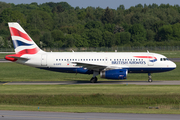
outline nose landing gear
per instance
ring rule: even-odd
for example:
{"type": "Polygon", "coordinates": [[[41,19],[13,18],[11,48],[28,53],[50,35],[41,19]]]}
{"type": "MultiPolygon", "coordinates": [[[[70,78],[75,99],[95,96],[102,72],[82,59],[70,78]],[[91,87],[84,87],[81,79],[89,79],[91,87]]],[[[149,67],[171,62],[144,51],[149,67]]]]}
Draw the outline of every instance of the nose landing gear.
{"type": "Polygon", "coordinates": [[[153,82],[152,78],[151,77],[151,73],[148,73],[148,82],[151,82],[149,83],[153,82]]]}

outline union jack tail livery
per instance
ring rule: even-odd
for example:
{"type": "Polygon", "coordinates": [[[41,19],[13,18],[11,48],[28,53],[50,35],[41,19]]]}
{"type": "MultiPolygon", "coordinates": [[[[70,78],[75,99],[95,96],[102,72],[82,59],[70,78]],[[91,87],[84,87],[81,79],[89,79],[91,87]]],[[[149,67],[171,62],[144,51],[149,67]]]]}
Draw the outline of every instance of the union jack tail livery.
{"type": "Polygon", "coordinates": [[[127,78],[128,73],[148,73],[148,82],[152,82],[151,73],[154,73],[170,71],[176,68],[176,64],[168,59],[163,55],[155,53],[145,52],[46,52],[42,51],[30,37],[18,23],[14,23],[10,22],[12,23],[8,23],[13,43],[14,44],[15,54],[5,56],[5,59],[11,61],[22,64],[42,69],[59,72],[75,73],[75,74],[79,73],[84,74],[94,74],[90,80],[91,83],[96,83],[98,79],[95,77],[99,74],[101,78],[110,79],[114,79],[119,80],[127,78]]]}
{"type": "Polygon", "coordinates": [[[11,35],[12,41],[14,46],[15,52],[16,54],[6,56],[6,59],[13,61],[15,61],[23,55],[32,55],[42,51],[31,38],[18,23],[12,23],[14,22],[10,23],[12,22],[8,23],[11,35]]]}

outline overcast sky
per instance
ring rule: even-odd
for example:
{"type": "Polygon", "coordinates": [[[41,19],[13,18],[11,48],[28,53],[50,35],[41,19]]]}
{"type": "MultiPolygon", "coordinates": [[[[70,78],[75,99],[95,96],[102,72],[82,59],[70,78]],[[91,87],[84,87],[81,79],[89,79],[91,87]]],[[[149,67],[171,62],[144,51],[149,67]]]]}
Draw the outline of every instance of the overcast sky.
{"type": "Polygon", "coordinates": [[[108,5],[108,7],[113,9],[117,9],[117,6],[118,8],[120,4],[124,5],[126,9],[131,8],[129,7],[134,6],[140,3],[143,5],[145,4],[149,5],[150,4],[155,3],[159,5],[163,3],[163,4],[167,4],[170,3],[168,4],[173,5],[177,4],[180,5],[180,0],[0,0],[1,1],[8,3],[20,4],[24,3],[22,4],[29,4],[33,2],[38,2],[36,3],[40,4],[48,2],[61,2],[63,1],[68,3],[73,7],[79,6],[81,8],[85,8],[89,6],[96,7],[106,8],[108,5]]]}

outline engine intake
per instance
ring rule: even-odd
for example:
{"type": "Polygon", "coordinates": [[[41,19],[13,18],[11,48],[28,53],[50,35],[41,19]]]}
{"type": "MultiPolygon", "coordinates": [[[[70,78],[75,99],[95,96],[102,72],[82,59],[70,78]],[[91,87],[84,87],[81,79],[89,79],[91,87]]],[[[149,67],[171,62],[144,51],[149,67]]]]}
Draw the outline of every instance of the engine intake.
{"type": "Polygon", "coordinates": [[[126,79],[127,77],[128,71],[125,69],[112,69],[114,70],[102,71],[100,73],[101,78],[112,79],[126,79]]]}

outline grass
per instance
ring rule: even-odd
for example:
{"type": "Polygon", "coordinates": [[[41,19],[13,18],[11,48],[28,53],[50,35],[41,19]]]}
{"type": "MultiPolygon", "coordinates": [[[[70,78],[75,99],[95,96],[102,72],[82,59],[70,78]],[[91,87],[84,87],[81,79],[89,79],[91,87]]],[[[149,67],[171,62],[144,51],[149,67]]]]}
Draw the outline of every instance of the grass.
{"type": "MultiPolygon", "coordinates": [[[[163,55],[167,57],[168,58],[180,58],[180,51],[152,51],[153,53],[158,53],[163,55]]],[[[150,52],[151,52],[151,51],[150,51],[150,52]]]]}
{"type": "Polygon", "coordinates": [[[0,85],[0,110],[16,110],[41,111],[64,112],[100,112],[123,113],[139,113],[174,114],[180,114],[180,85],[165,85],[167,86],[161,85],[154,86],[142,85],[0,85]],[[154,107],[153,109],[149,109],[150,105],[154,107]],[[159,109],[155,109],[156,106],[159,109]]]}
{"type": "Polygon", "coordinates": [[[112,85],[0,85],[0,91],[1,91],[0,95],[80,95],[99,94],[110,95],[114,94],[115,95],[172,95],[177,94],[175,95],[180,95],[180,87],[178,84],[177,86],[173,85],[166,86],[162,85],[158,85],[154,86],[150,85],[123,85],[116,84],[112,85]]]}
{"type": "Polygon", "coordinates": [[[170,105],[162,106],[164,105],[157,106],[160,108],[158,109],[148,109],[149,106],[145,105],[135,106],[100,106],[80,106],[74,105],[58,106],[37,106],[19,105],[0,105],[0,109],[3,110],[9,110],[26,111],[43,111],[60,112],[74,112],[78,113],[91,112],[111,113],[135,113],[158,114],[179,114],[180,112],[179,106],[170,105]],[[37,108],[39,107],[39,109],[37,108]]]}
{"type": "MultiPolygon", "coordinates": [[[[18,81],[89,81],[92,76],[93,75],[77,74],[77,75],[74,73],[67,73],[53,72],[39,69],[27,66],[14,63],[0,63],[0,77],[1,75],[0,80],[1,82],[18,81]]],[[[159,80],[179,80],[180,76],[179,71],[180,73],[180,67],[177,67],[175,70],[167,72],[161,73],[156,73],[152,74],[152,77],[154,81],[159,80]]],[[[141,74],[135,74],[130,73],[127,77],[127,80],[135,80],[147,81],[148,75],[143,73],[141,74]]],[[[98,76],[98,80],[100,81],[103,80],[103,81],[107,79],[103,79],[98,76]]],[[[180,62],[177,62],[176,65],[179,66],[180,64],[180,62]]],[[[107,80],[110,81],[112,80],[107,80]]]]}
{"type": "MultiPolygon", "coordinates": [[[[154,86],[142,85],[96,85],[6,85],[0,84],[0,110],[17,110],[40,111],[67,112],[101,112],[124,113],[148,113],[171,114],[180,114],[180,92],[180,85],[158,85],[154,86]],[[156,106],[160,109],[149,109],[149,106],[156,106]],[[40,109],[37,108],[40,107],[40,109]]],[[[0,63],[0,82],[17,81],[89,81],[92,75],[75,74],[63,73],[52,72],[38,69],[14,63],[0,63]]],[[[179,80],[180,76],[179,74],[180,68],[178,67],[174,70],[169,72],[152,74],[153,80],[179,80]]],[[[140,80],[147,81],[147,74],[128,74],[128,80],[140,80]]],[[[179,67],[180,63],[176,63],[179,67]]],[[[106,80],[100,78],[98,80],[106,80]]]]}

